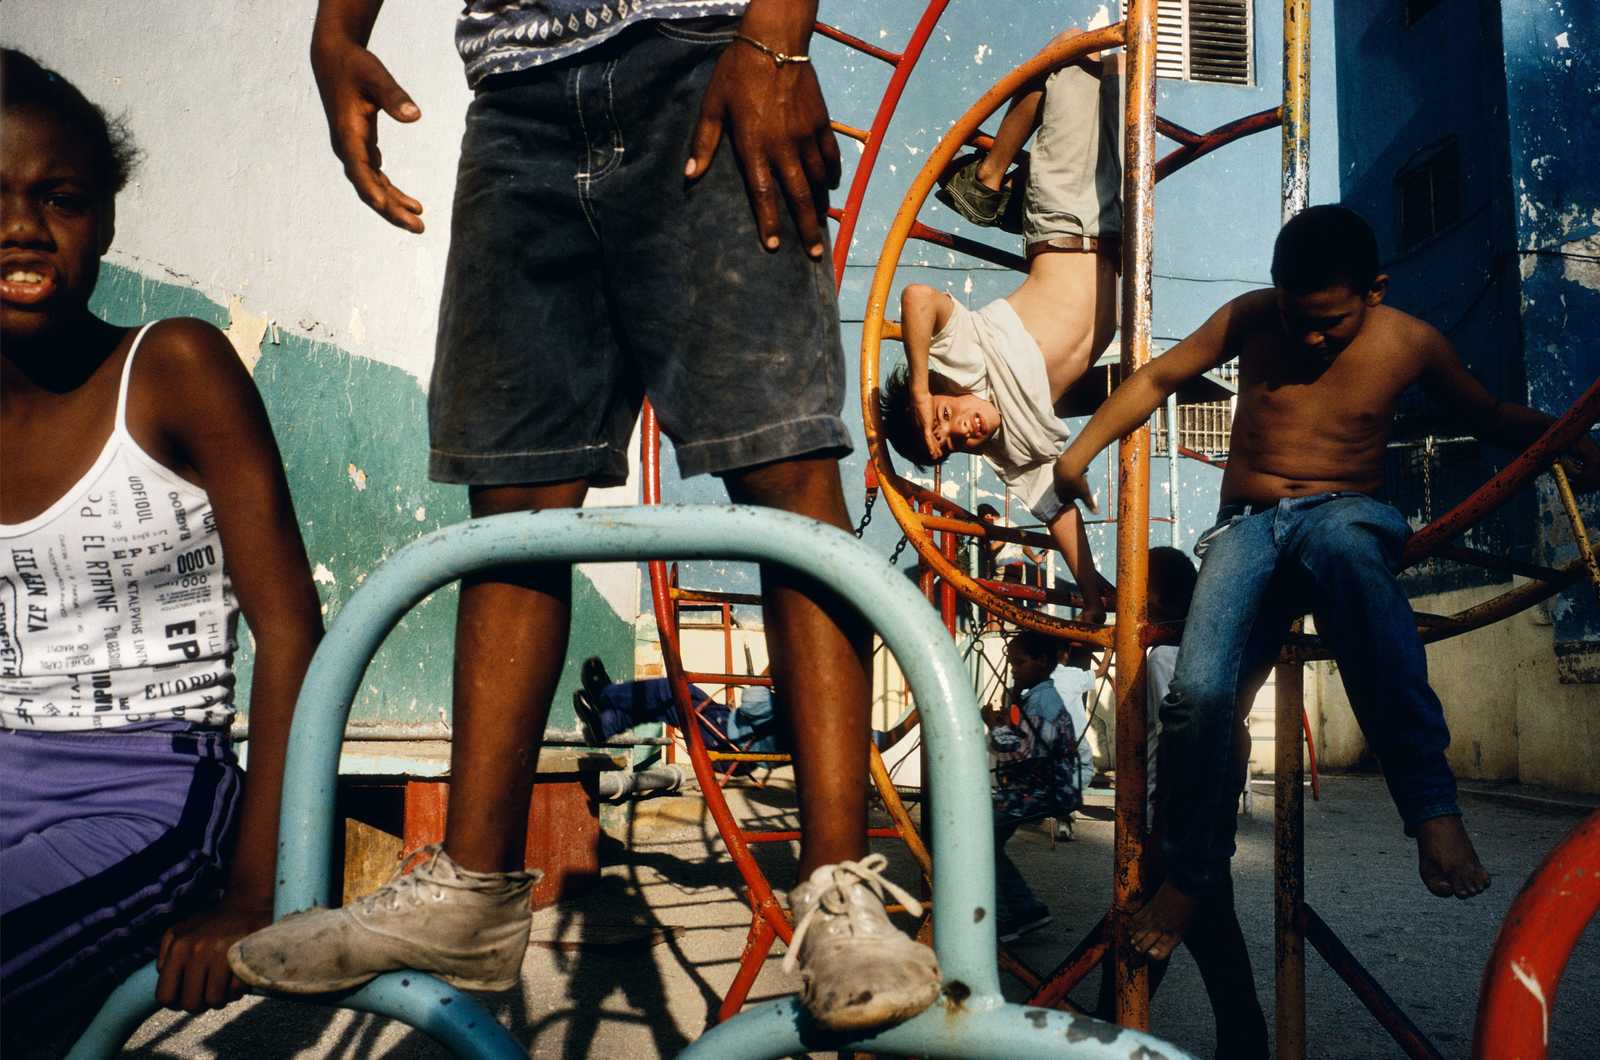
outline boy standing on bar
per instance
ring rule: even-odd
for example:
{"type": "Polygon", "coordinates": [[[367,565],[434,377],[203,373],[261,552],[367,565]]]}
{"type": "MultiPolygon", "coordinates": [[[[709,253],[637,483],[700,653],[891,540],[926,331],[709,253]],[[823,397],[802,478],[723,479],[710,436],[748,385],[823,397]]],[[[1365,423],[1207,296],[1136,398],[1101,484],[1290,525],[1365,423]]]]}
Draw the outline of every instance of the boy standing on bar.
{"type": "MultiPolygon", "coordinates": [[[[733,501],[777,508],[849,529],[837,461],[851,446],[841,415],[845,375],[825,225],[827,191],[839,180],[839,154],[808,52],[816,0],[469,1],[458,20],[457,41],[474,92],[461,153],[429,411],[432,478],[468,485],[473,516],[579,507],[588,489],[626,480],[629,438],[646,394],[675,445],[681,473],[721,475],[733,501]]],[[[520,869],[534,767],[569,637],[571,567],[552,564],[490,570],[463,580],[456,637],[451,795],[444,844],[423,867],[346,908],[297,914],[237,945],[229,956],[240,978],[264,988],[311,994],[346,988],[401,966],[431,971],[466,988],[505,989],[517,983],[529,926],[529,874],[520,869]]],[[[803,836],[799,884],[790,894],[803,1004],[823,1028],[854,1031],[904,1020],[932,1004],[941,988],[935,955],[889,923],[882,896],[911,897],[880,876],[882,856],[867,856],[868,686],[865,631],[845,606],[801,574],[775,568],[761,571],[773,673],[802,717],[790,717],[803,836]]],[[[377,111],[410,123],[422,114],[366,46],[381,0],[320,0],[311,53],[335,148],[362,200],[396,226],[420,233],[422,206],[385,176],[376,143],[377,111]]]]}

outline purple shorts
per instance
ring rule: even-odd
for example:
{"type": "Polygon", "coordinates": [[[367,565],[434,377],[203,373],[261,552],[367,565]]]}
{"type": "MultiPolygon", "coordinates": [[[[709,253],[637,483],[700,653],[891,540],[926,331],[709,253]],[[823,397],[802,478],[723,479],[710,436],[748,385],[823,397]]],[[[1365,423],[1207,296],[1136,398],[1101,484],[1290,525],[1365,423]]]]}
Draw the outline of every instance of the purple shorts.
{"type": "Polygon", "coordinates": [[[116,982],[153,956],[166,927],[217,896],[242,790],[242,778],[225,731],[168,722],[86,732],[0,731],[0,989],[8,1040],[49,999],[81,999],[83,990],[116,982]]]}

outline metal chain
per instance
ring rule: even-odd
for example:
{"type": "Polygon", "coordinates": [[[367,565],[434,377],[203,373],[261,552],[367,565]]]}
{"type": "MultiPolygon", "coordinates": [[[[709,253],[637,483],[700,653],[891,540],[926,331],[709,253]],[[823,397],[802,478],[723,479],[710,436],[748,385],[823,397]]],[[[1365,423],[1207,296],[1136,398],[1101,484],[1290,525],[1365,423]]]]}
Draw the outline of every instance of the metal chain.
{"type": "Polygon", "coordinates": [[[903,534],[892,553],[889,561],[892,566],[897,564],[901,554],[909,542],[909,538],[903,534]]]}
{"type": "Polygon", "coordinates": [[[867,488],[864,513],[854,532],[854,536],[858,539],[862,538],[867,527],[871,523],[873,515],[873,508],[879,492],[877,488],[867,488]]]}

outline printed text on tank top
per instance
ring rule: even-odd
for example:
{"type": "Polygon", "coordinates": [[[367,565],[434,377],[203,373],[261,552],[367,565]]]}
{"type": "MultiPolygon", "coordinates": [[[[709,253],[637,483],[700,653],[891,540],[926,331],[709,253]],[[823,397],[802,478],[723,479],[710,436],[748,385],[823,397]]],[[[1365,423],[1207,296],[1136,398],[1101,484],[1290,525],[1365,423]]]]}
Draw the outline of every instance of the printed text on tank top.
{"type": "Polygon", "coordinates": [[[137,334],[123,365],[112,432],[91,469],[40,514],[17,524],[0,524],[0,727],[60,731],[99,729],[148,721],[181,721],[225,726],[233,715],[233,658],[237,611],[210,502],[205,492],[150,456],[127,431],[128,394],[137,352],[151,325],[137,334]]]}

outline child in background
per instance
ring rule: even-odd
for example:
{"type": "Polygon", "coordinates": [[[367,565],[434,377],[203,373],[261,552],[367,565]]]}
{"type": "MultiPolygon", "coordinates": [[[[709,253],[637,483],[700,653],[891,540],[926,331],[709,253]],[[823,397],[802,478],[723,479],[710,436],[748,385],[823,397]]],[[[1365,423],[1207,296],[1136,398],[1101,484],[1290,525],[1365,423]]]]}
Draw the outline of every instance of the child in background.
{"type": "Polygon", "coordinates": [[[0,715],[0,987],[7,1054],[52,1048],[94,1014],[99,995],[151,956],[159,961],[158,1001],[191,1011],[223,1005],[243,992],[224,959],[230,943],[271,921],[284,750],[292,709],[321,630],[320,610],[273,433],[255,386],[225,336],[203,321],[172,318],[129,329],[100,320],[88,310],[102,256],[113,242],[114,202],[135,158],[128,135],[68,82],[21,52],[3,52],[3,121],[0,125],[0,715]],[[255,636],[248,785],[241,776],[227,734],[235,715],[233,658],[237,615],[242,611],[255,636]]]}
{"type": "Polygon", "coordinates": [[[1022,631],[1005,647],[1013,681],[1010,700],[1019,706],[1016,722],[989,714],[990,748],[997,760],[993,798],[995,832],[997,933],[1000,941],[1009,942],[1051,923],[1050,910],[1035,894],[1005,852],[1005,845],[1022,825],[1048,817],[1066,818],[1082,804],[1082,787],[1092,773],[1092,763],[1085,773],[1079,753],[1083,728],[1074,719],[1083,715],[1082,692],[1078,691],[1076,712],[1064,701],[1055,678],[1061,641],[1038,631],[1022,631]]]}

